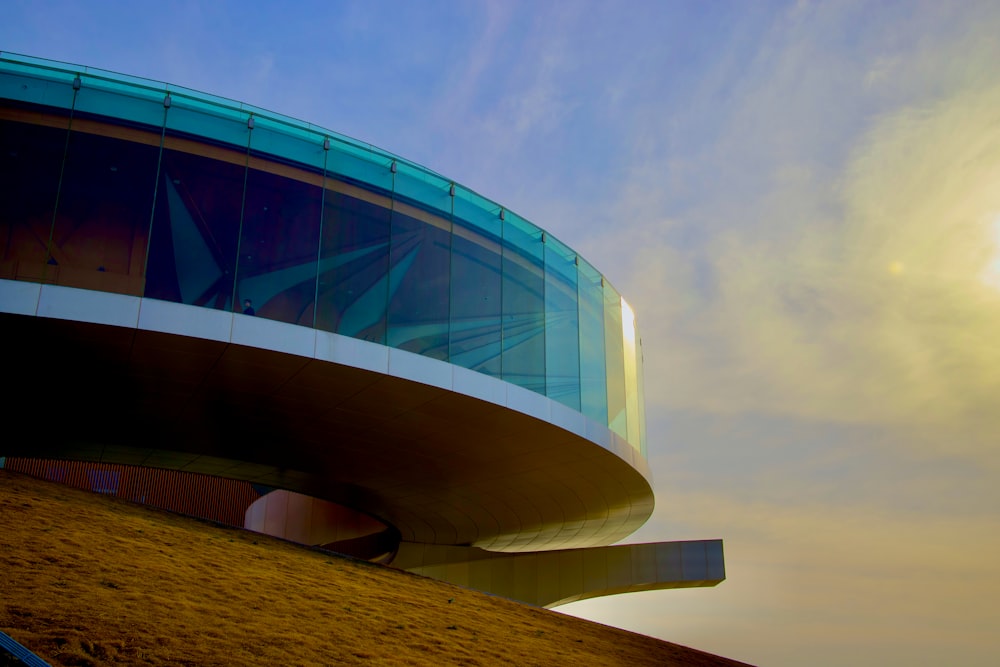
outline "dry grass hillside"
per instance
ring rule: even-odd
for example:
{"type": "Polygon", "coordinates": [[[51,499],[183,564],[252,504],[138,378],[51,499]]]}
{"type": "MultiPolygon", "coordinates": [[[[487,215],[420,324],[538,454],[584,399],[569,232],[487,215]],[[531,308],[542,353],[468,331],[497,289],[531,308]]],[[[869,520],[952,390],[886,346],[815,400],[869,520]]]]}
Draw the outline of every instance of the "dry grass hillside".
{"type": "Polygon", "coordinates": [[[442,665],[736,665],[740,663],[640,635],[505,600],[414,575],[343,558],[244,531],[222,527],[0,470],[0,629],[54,665],[144,664],[149,665],[442,665]]]}

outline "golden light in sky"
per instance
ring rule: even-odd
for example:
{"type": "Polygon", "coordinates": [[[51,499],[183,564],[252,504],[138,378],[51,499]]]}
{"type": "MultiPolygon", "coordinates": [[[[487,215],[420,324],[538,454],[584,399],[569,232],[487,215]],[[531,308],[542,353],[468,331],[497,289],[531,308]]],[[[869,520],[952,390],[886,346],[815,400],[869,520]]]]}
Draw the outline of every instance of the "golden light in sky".
{"type": "Polygon", "coordinates": [[[996,289],[1000,289],[1000,214],[998,214],[994,220],[991,226],[993,246],[993,257],[985,269],[982,275],[983,282],[996,289]]]}

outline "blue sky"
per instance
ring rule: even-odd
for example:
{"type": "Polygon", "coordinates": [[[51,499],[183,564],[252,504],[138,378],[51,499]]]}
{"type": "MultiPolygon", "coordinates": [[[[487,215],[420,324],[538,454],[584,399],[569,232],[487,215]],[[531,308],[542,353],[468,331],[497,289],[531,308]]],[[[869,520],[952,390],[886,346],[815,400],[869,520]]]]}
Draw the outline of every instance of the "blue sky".
{"type": "Polygon", "coordinates": [[[0,29],[0,49],[105,68],[220,94],[315,123],[412,159],[458,181],[548,229],[602,270],[635,308],[644,339],[650,455],[659,500],[653,520],[630,540],[725,538],[729,579],[717,588],[644,593],[568,605],[565,611],[746,661],[768,665],[997,664],[1000,660],[1000,474],[1000,20],[997,2],[406,2],[300,2],[293,8],[254,2],[69,3],[7,0],[0,29]]]}

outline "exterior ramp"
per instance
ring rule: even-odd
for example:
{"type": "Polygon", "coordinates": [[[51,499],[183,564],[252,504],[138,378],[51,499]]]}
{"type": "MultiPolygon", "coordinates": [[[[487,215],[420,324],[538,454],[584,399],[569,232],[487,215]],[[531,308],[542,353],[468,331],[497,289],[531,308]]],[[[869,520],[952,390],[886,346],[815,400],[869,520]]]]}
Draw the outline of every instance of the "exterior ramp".
{"type": "Polygon", "coordinates": [[[530,604],[549,608],[585,599],[622,593],[664,589],[714,586],[725,580],[725,572],[722,539],[665,542],[520,553],[499,553],[471,547],[402,543],[391,566],[415,573],[530,604]]]}

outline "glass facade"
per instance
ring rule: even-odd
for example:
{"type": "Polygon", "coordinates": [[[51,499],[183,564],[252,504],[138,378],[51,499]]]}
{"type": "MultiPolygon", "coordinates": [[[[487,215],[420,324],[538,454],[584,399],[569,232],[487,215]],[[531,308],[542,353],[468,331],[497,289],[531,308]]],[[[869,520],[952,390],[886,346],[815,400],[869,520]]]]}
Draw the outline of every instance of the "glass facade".
{"type": "Polygon", "coordinates": [[[0,278],[41,282],[134,295],[261,317],[380,343],[466,367],[544,395],[604,424],[645,454],[641,348],[632,311],[600,273],[574,251],[527,220],[418,165],[315,126],[194,91],[85,68],[0,53],[0,278]]]}

